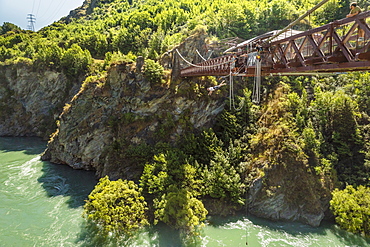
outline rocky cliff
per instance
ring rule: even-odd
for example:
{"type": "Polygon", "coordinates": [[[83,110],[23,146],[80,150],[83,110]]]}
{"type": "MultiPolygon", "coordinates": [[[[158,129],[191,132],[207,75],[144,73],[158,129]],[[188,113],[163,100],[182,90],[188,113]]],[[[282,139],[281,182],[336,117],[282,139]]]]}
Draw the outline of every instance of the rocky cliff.
{"type": "MultiPolygon", "coordinates": [[[[95,169],[99,177],[108,175],[112,178],[134,178],[140,175],[142,167],[138,167],[130,150],[131,147],[144,146],[152,146],[160,142],[172,143],[178,140],[186,129],[191,129],[195,131],[211,127],[216,116],[223,110],[224,101],[215,96],[212,101],[206,94],[206,85],[186,80],[179,80],[167,78],[168,83],[157,83],[151,82],[143,76],[142,69],[143,61],[140,57],[136,64],[124,63],[112,65],[106,77],[83,85],[80,91],[65,108],[61,115],[57,131],[52,137],[42,158],[57,163],[66,164],[77,169],[95,169]]],[[[204,37],[200,35],[188,39],[187,44],[177,48],[187,55],[196,54],[195,50],[204,47],[204,37]]],[[[179,62],[175,53],[167,54],[164,67],[172,67],[179,62]]]]}
{"type": "Polygon", "coordinates": [[[112,178],[124,177],[129,178],[135,177],[137,168],[131,165],[129,160],[114,160],[117,153],[113,151],[119,149],[124,154],[131,145],[155,145],[158,141],[169,142],[174,141],[181,136],[185,128],[184,119],[188,119],[194,130],[210,127],[215,117],[223,108],[223,101],[217,100],[210,101],[207,97],[202,98],[194,95],[192,82],[181,81],[177,84],[167,85],[154,85],[145,79],[139,71],[135,72],[136,68],[133,64],[116,64],[111,67],[106,78],[102,81],[98,81],[87,84],[73,99],[68,107],[64,111],[60,117],[59,127],[49,143],[48,148],[43,158],[52,162],[67,164],[74,168],[95,169],[99,177],[108,175],[112,178]]]}
{"type": "Polygon", "coordinates": [[[319,226],[325,216],[330,215],[329,210],[329,202],[331,198],[330,188],[334,187],[330,177],[320,177],[314,171],[315,162],[315,157],[311,157],[312,161],[310,163],[307,156],[299,144],[302,140],[292,129],[296,128],[292,117],[285,109],[284,104],[287,95],[285,86],[279,86],[275,91],[264,109],[258,122],[259,130],[252,140],[251,145],[251,167],[257,171],[258,177],[251,184],[249,192],[247,196],[248,206],[248,211],[257,216],[274,220],[298,221],[314,226],[319,226]]]}
{"type": "Polygon", "coordinates": [[[65,102],[69,101],[78,90],[81,84],[68,80],[63,73],[48,70],[42,71],[36,71],[29,65],[23,63],[14,65],[0,66],[0,136],[39,136],[48,139],[50,134],[55,131],[56,126],[55,122],[61,111],[65,102]]]}
{"type": "Polygon", "coordinates": [[[326,215],[329,207],[329,202],[331,198],[330,191],[323,187],[316,175],[312,174],[303,162],[298,160],[292,159],[290,164],[282,163],[265,170],[265,176],[254,181],[252,185],[247,198],[249,202],[248,209],[251,214],[264,218],[273,220],[296,221],[304,223],[313,226],[319,226],[326,215]]]}

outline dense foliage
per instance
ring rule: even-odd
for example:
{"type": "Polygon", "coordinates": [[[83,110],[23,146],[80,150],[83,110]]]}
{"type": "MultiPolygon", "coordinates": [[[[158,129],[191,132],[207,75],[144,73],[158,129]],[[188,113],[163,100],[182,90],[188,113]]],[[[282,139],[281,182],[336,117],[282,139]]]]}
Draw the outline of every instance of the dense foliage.
{"type": "MultiPolygon", "coordinates": [[[[147,58],[155,59],[169,49],[191,34],[198,26],[202,25],[207,29],[209,34],[221,39],[236,36],[247,39],[274,29],[281,29],[307,10],[315,5],[318,1],[291,1],[284,3],[275,0],[267,1],[253,0],[249,1],[235,0],[230,1],[222,0],[209,2],[204,0],[194,2],[193,0],[165,1],[148,0],[144,1],[99,1],[85,1],[88,15],[77,18],[70,17],[61,22],[57,22],[36,32],[24,31],[10,23],[4,23],[1,28],[0,45],[0,60],[9,62],[19,59],[20,57],[49,64],[51,56],[41,57],[37,54],[53,54],[54,60],[61,61],[63,54],[74,44],[79,46],[83,51],[88,50],[92,57],[103,60],[107,52],[127,54],[131,52],[136,55],[141,55],[147,58]]],[[[330,6],[316,11],[309,21],[304,21],[295,28],[306,29],[310,26],[315,26],[345,17],[347,10],[348,2],[335,0],[330,2],[330,6]],[[329,9],[333,16],[328,15],[329,9]]]]}
{"type": "Polygon", "coordinates": [[[143,173],[140,180],[140,184],[143,188],[147,198],[153,198],[153,202],[155,223],[161,221],[171,226],[191,233],[195,231],[205,218],[207,211],[204,207],[203,203],[197,198],[200,194],[199,180],[196,180],[196,169],[189,164],[184,159],[184,154],[180,151],[170,151],[165,154],[161,154],[154,157],[154,163],[145,165],[143,173]]]}
{"type": "Polygon", "coordinates": [[[340,190],[336,189],[333,193],[333,197],[330,203],[332,210],[336,217],[336,222],[343,228],[351,232],[356,233],[360,233],[364,234],[368,236],[370,235],[370,187],[359,186],[356,190],[353,186],[349,185],[344,190],[340,190]]]}
{"type": "Polygon", "coordinates": [[[156,84],[161,84],[163,81],[163,75],[164,71],[162,66],[158,63],[150,59],[147,59],[145,62],[143,69],[143,72],[145,76],[151,83],[156,84]]]}
{"type": "Polygon", "coordinates": [[[89,196],[84,207],[84,213],[85,217],[98,225],[103,233],[107,234],[111,232],[119,235],[122,233],[129,235],[133,234],[135,231],[148,224],[146,213],[146,203],[143,196],[141,195],[141,191],[135,183],[131,181],[123,181],[120,179],[116,181],[110,181],[108,177],[103,177],[99,182],[89,196]]]}

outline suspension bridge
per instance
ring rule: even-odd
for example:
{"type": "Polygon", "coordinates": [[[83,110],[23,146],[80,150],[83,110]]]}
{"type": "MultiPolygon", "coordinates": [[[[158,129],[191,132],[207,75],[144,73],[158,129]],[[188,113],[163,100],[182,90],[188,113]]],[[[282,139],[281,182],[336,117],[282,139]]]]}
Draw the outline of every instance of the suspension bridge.
{"type": "Polygon", "coordinates": [[[359,14],[353,17],[341,19],[307,31],[301,31],[293,30],[289,27],[282,30],[269,32],[238,44],[226,50],[223,56],[212,58],[197,64],[193,64],[181,70],[180,76],[184,77],[199,76],[246,76],[255,77],[256,75],[263,76],[292,75],[304,75],[326,73],[337,73],[353,71],[366,71],[370,69],[370,10],[359,14]],[[361,38],[361,33],[359,29],[363,30],[364,35],[361,38]]]}

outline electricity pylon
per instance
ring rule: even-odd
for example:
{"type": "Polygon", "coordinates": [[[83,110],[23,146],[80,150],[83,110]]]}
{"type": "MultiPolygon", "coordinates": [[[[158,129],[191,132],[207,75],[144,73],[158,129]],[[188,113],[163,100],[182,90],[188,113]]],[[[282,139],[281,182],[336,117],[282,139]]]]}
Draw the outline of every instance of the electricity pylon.
{"type": "Polygon", "coordinates": [[[28,14],[27,17],[28,23],[28,27],[27,25],[28,30],[35,31],[34,22],[35,24],[36,19],[34,14],[28,14]]]}

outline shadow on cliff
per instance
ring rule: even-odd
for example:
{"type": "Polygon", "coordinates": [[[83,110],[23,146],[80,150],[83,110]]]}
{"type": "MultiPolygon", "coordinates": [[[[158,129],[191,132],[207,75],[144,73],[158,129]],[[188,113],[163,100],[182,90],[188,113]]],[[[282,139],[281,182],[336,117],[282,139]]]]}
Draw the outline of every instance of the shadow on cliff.
{"type": "Polygon", "coordinates": [[[45,150],[47,143],[47,142],[37,137],[0,137],[0,151],[3,152],[8,152],[23,151],[25,154],[30,155],[35,155],[40,154],[45,150]]]}
{"type": "Polygon", "coordinates": [[[47,193],[48,197],[64,196],[68,196],[69,198],[67,202],[68,206],[72,208],[76,208],[84,205],[87,198],[90,193],[93,189],[97,182],[95,178],[94,172],[90,171],[79,170],[75,170],[70,167],[66,165],[61,165],[55,164],[48,162],[43,162],[42,172],[44,173],[38,180],[47,193]]]}

